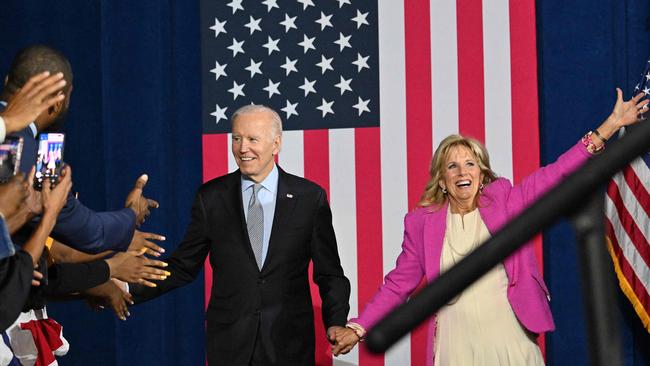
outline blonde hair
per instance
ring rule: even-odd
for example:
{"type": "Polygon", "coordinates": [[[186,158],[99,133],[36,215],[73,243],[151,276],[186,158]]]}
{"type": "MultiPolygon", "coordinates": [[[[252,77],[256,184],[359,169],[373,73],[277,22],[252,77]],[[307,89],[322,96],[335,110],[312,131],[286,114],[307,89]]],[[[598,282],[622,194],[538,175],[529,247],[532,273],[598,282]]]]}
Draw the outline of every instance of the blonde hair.
{"type": "Polygon", "coordinates": [[[454,134],[449,136],[442,140],[435,152],[430,164],[429,172],[430,178],[425,187],[425,189],[418,204],[419,207],[435,206],[440,207],[447,199],[439,184],[443,177],[445,171],[444,166],[449,153],[452,148],[460,146],[464,146],[470,150],[476,158],[483,177],[482,185],[486,185],[495,180],[498,176],[492,170],[490,166],[489,157],[485,146],[475,139],[454,134]]]}

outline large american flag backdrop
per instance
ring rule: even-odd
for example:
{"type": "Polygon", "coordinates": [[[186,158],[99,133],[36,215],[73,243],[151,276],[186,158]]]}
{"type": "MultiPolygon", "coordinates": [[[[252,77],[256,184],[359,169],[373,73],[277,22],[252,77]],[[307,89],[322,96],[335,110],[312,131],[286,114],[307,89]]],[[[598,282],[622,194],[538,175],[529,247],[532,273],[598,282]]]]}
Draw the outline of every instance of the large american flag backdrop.
{"type": "MultiPolygon", "coordinates": [[[[483,141],[490,151],[494,171],[517,182],[539,165],[538,106],[534,0],[403,0],[362,1],[358,0],[201,0],[203,107],[203,176],[205,181],[237,169],[230,152],[229,115],[242,105],[252,103],[269,105],[280,113],[284,122],[283,145],[277,161],[285,170],[316,182],[328,191],[342,264],[352,285],[351,316],[356,316],[380,285],[385,274],[393,268],[402,243],[403,217],[417,203],[428,177],[428,165],[436,145],[447,135],[459,132],[483,141]]],[[[316,318],[317,365],[423,365],[427,346],[425,328],[416,330],[381,357],[369,354],[363,347],[333,361],[324,333],[317,290],[312,287],[316,318]]],[[[206,267],[206,300],[210,292],[211,269],[206,267]]]]}
{"type": "MultiPolygon", "coordinates": [[[[608,244],[608,248],[613,260],[615,270],[622,290],[631,303],[646,329],[650,332],[650,192],[650,153],[636,159],[613,177],[609,183],[605,202],[606,212],[606,229],[608,244]]],[[[648,61],[640,80],[635,89],[634,94],[641,92],[650,95],[650,61],[648,61]]]]}

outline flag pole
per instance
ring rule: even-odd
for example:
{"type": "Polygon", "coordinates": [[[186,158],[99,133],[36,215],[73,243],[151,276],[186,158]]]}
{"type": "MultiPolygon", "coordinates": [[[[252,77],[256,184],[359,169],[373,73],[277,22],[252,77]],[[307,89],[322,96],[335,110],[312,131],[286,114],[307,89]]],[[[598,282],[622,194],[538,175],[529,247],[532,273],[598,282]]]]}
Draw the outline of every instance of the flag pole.
{"type": "MultiPolygon", "coordinates": [[[[368,332],[367,344],[369,349],[377,353],[385,352],[389,347],[410,331],[436,312],[445,304],[523,245],[539,232],[555,223],[562,216],[572,215],[616,173],[635,158],[647,152],[650,148],[650,122],[641,122],[638,127],[610,145],[604,153],[594,157],[514,219],[484,244],[449,270],[427,285],[423,290],[389,314],[368,332]]],[[[616,301],[613,297],[607,301],[616,301]]]]}

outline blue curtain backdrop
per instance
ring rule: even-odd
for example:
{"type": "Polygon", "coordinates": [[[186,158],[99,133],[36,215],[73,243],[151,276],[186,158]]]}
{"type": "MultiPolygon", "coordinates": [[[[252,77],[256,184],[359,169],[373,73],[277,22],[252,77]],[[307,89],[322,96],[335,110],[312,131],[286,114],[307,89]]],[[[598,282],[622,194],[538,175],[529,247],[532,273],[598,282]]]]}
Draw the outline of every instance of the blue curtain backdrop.
{"type": "MultiPolygon", "coordinates": [[[[45,43],[60,49],[71,59],[75,78],[67,129],[66,159],[74,168],[74,188],[86,204],[98,210],[119,208],[137,176],[145,171],[151,176],[146,193],[160,201],[161,206],[146,223],[144,230],[167,235],[166,249],[172,250],[180,239],[187,223],[193,194],[201,179],[200,62],[199,14],[198,1],[171,1],[65,0],[54,2],[27,0],[4,0],[0,5],[0,74],[5,75],[12,57],[19,48],[35,43],[45,43]]],[[[620,85],[628,96],[650,54],[650,3],[646,0],[575,1],[539,0],[537,7],[542,163],[548,163],[609,114],[615,97],[614,88],[620,85]]],[[[69,355],[59,361],[63,365],[204,365],[203,326],[203,281],[200,277],[193,284],[152,302],[131,308],[131,318],[126,322],[117,321],[111,313],[94,313],[81,303],[53,304],[49,310],[63,325],[72,346],[69,355]]],[[[553,295],[552,306],[558,329],[548,336],[548,365],[587,365],[588,359],[574,237],[569,224],[561,223],[545,233],[546,277],[553,295]]],[[[619,296],[626,366],[650,365],[650,337],[641,327],[627,300],[619,296]]]]}
{"type": "MultiPolygon", "coordinates": [[[[550,1],[538,0],[537,7],[538,61],[539,71],[541,157],[543,164],[551,162],[588,130],[593,129],[608,116],[615,100],[615,87],[620,87],[628,99],[650,55],[650,4],[647,0],[573,1],[550,1]]],[[[575,240],[572,228],[565,221],[544,233],[545,275],[553,298],[551,305],[558,329],[547,336],[549,365],[587,365],[588,359],[584,317],[575,240]]],[[[650,337],[641,324],[628,301],[619,293],[619,304],[625,361],[625,365],[650,365],[650,337]]]]}
{"type": "MultiPolygon", "coordinates": [[[[166,249],[172,250],[180,240],[186,227],[195,190],[201,184],[200,59],[199,13],[198,1],[113,1],[83,0],[45,1],[3,0],[0,4],[0,72],[4,78],[14,54],[22,47],[36,43],[50,44],[69,57],[74,73],[74,87],[66,130],[65,160],[73,166],[74,188],[83,202],[99,211],[123,207],[125,197],[139,175],[146,172],[151,178],[144,192],[162,205],[143,226],[143,230],[156,232],[167,236],[166,249]]],[[[63,365],[200,365],[204,362],[203,274],[193,284],[154,301],[130,309],[131,316],[127,322],[120,322],[111,312],[96,313],[80,302],[49,305],[50,314],[64,325],[66,335],[72,346],[69,354],[59,361],[63,365]]]]}

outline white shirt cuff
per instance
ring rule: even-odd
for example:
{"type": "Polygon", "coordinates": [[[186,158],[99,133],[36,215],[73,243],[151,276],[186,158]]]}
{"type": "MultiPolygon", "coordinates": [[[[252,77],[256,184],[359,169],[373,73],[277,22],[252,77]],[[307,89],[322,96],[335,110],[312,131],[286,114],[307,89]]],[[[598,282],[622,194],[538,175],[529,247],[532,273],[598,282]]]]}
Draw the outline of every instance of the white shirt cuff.
{"type": "Polygon", "coordinates": [[[4,119],[0,115],[0,142],[2,142],[5,140],[6,134],[6,127],[4,119]]]}

